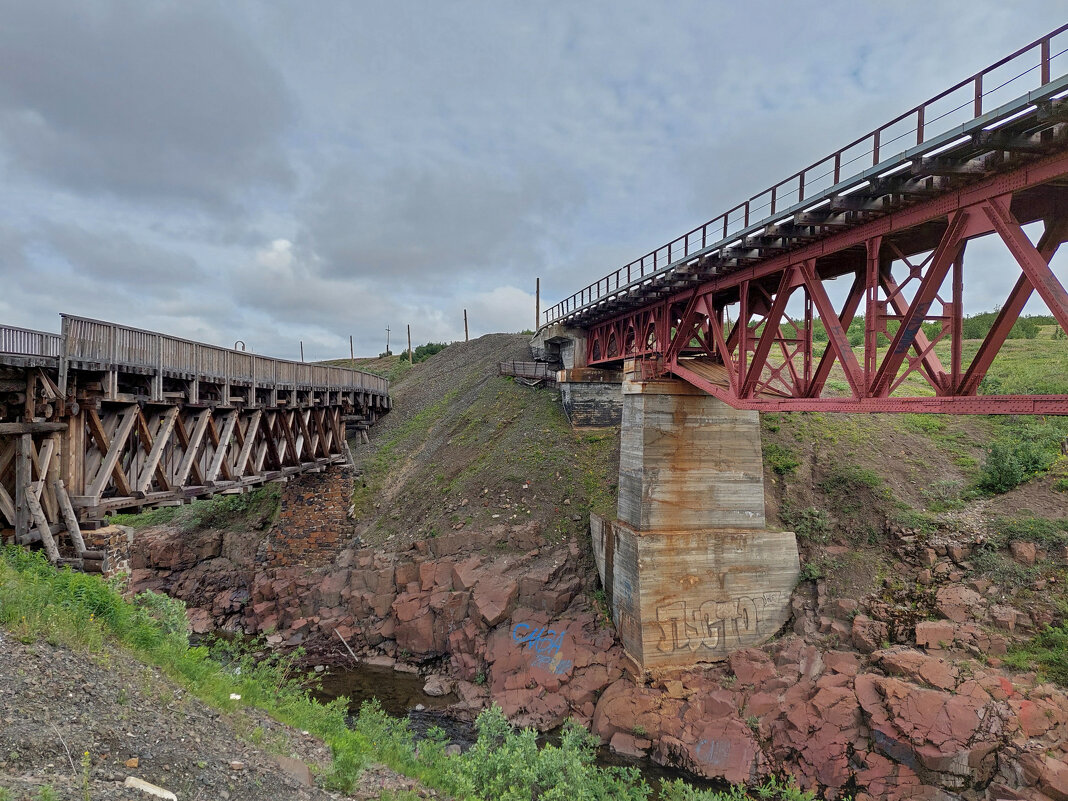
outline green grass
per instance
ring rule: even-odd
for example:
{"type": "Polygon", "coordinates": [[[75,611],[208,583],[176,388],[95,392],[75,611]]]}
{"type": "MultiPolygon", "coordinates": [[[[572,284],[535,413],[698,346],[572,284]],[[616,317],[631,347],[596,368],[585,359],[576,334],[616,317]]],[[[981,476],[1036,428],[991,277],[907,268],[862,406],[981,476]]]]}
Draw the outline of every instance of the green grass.
{"type": "Polygon", "coordinates": [[[280,510],[282,490],[282,484],[270,483],[245,493],[228,495],[222,494],[203,500],[197,500],[183,506],[163,507],[137,514],[120,514],[111,516],[110,522],[139,529],[164,525],[173,525],[183,532],[211,528],[230,530],[267,529],[274,523],[280,510]]]}
{"type": "Polygon", "coordinates": [[[1005,658],[1006,664],[1021,670],[1036,670],[1048,678],[1064,686],[1068,686],[1068,623],[1063,623],[1057,627],[1047,627],[1024,645],[1011,647],[1005,658]]]}
{"type": "Polygon", "coordinates": [[[1006,547],[1008,543],[1015,540],[1035,543],[1048,549],[1068,544],[1068,519],[1055,520],[1033,517],[1005,518],[1000,517],[992,520],[990,525],[993,535],[990,541],[998,547],[1006,547]]]}
{"type": "Polygon", "coordinates": [[[777,475],[791,475],[800,465],[800,460],[795,452],[790,448],[774,443],[766,443],[763,448],[763,457],[765,462],[777,475]]]}

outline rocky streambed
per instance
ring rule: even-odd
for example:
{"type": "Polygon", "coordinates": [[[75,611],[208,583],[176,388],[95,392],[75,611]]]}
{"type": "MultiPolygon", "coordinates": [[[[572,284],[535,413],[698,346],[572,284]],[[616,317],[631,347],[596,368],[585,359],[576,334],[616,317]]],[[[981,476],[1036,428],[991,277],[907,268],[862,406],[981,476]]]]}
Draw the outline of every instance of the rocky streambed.
{"type": "MultiPolygon", "coordinates": [[[[999,658],[1013,638],[1039,625],[1036,616],[1006,604],[991,583],[968,572],[968,543],[936,547],[906,536],[895,544],[898,582],[884,592],[864,598],[828,598],[820,581],[803,582],[794,593],[790,624],[766,647],[735,652],[726,662],[683,671],[641,672],[625,656],[606,617],[593,600],[594,575],[586,550],[578,542],[548,543],[534,521],[520,528],[455,533],[417,542],[399,554],[352,545],[321,567],[268,564],[234,534],[158,530],[140,533],[133,559],[133,589],[165,591],[187,601],[194,627],[262,634],[275,647],[305,646],[317,661],[343,665],[355,656],[385,659],[417,674],[429,691],[455,696],[448,713],[469,720],[490,703],[498,703],[513,722],[549,731],[571,716],[587,725],[614,751],[717,781],[750,782],[774,772],[787,772],[828,798],[1068,800],[1068,697],[1062,689],[1005,669],[999,658]]],[[[1060,558],[1052,554],[1022,554],[1022,558],[1060,558]]]]}

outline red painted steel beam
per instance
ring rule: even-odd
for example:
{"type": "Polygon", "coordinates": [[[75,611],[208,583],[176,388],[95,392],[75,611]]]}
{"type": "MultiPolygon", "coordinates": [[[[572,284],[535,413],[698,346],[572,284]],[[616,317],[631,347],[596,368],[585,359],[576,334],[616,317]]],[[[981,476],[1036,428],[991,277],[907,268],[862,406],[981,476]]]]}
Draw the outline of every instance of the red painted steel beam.
{"type": "Polygon", "coordinates": [[[740,393],[743,398],[752,396],[768,358],[773,344],[779,337],[779,327],[794,285],[795,267],[785,269],[770,309],[764,321],[764,327],[754,352],[752,362],[745,376],[740,393]]]}
{"type": "Polygon", "coordinates": [[[984,210],[993,225],[1014,256],[1033,286],[1063,329],[1068,333],[1068,293],[1053,273],[1047,262],[1030,241],[1009,209],[1007,200],[1000,198],[985,206],[984,210]]]}
{"type": "Polygon", "coordinates": [[[808,394],[816,394],[822,389],[834,360],[827,355],[833,354],[841,365],[855,397],[864,397],[866,393],[863,371],[849,342],[847,332],[863,294],[863,277],[858,274],[844,304],[841,317],[836,314],[824,287],[816,273],[814,260],[807,260],[801,267],[806,283],[806,287],[827,333],[829,345],[818,365],[808,394]]]}
{"type": "MultiPolygon", "coordinates": [[[[981,382],[1033,292],[1033,284],[1025,271],[1018,279],[1007,300],[1000,310],[991,329],[985,337],[957,389],[956,394],[965,395],[975,394],[981,382]]],[[[1045,263],[1049,263],[1068,234],[1068,215],[1052,221],[1047,221],[1044,232],[1038,244],[1038,250],[1045,263]]]]}
{"type": "MultiPolygon", "coordinates": [[[[1030,164],[1018,170],[996,176],[885,216],[751,266],[719,276],[697,287],[699,293],[718,292],[735,287],[748,280],[757,280],[775,274],[789,266],[813,258],[818,259],[864,243],[876,237],[887,236],[948,215],[963,208],[1000,196],[1035,187],[1068,174],[1068,152],[1062,152],[1030,164]]],[[[669,298],[667,302],[677,302],[689,295],[689,290],[677,293],[669,298]]]]}
{"type": "MultiPolygon", "coordinates": [[[[946,232],[938,246],[916,293],[903,316],[886,355],[869,388],[870,394],[877,397],[889,395],[893,381],[907,352],[915,341],[930,307],[950,268],[957,257],[968,227],[968,211],[960,211],[952,216],[946,232]]],[[[866,325],[874,325],[874,320],[867,320],[866,325]]]]}
{"type": "Polygon", "coordinates": [[[694,386],[719,398],[735,408],[769,412],[789,412],[794,411],[856,413],[917,413],[982,414],[1068,415],[1068,395],[1033,396],[1019,395],[996,396],[900,397],[876,398],[760,398],[740,399],[719,385],[709,382],[681,364],[671,366],[670,372],[694,386]]]}

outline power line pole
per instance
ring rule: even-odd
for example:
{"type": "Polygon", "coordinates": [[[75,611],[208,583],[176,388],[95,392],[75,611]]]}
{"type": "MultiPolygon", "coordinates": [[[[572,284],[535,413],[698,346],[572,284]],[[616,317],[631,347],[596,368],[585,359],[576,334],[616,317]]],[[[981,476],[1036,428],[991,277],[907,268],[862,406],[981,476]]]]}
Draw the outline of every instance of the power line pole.
{"type": "Polygon", "coordinates": [[[534,329],[536,333],[540,326],[540,277],[536,277],[536,300],[535,323],[534,329]]]}
{"type": "Polygon", "coordinates": [[[354,354],[353,339],[352,335],[349,336],[350,348],[350,361],[354,363],[354,354]]]}
{"type": "Polygon", "coordinates": [[[304,356],[303,343],[301,339],[300,344],[300,350],[301,362],[304,362],[304,356]]]}
{"type": "Polygon", "coordinates": [[[386,347],[386,353],[388,356],[389,352],[389,339],[390,329],[387,323],[386,330],[385,328],[387,336],[386,347]]]}
{"type": "Polygon", "coordinates": [[[468,320],[467,311],[465,308],[463,311],[464,316],[465,338],[465,342],[469,342],[468,324],[468,320]]]}
{"type": "Polygon", "coordinates": [[[408,352],[410,365],[414,364],[411,342],[410,323],[407,327],[408,343],[408,352]]]}

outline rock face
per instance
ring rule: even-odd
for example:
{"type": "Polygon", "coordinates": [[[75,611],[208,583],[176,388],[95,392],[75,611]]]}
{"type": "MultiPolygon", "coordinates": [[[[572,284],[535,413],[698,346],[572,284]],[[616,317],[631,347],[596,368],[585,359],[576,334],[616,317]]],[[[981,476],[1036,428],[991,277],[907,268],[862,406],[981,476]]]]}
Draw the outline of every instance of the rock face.
{"type": "Polygon", "coordinates": [[[445,665],[445,675],[428,679],[427,692],[456,695],[455,714],[473,715],[490,703],[498,703],[514,723],[551,730],[570,716],[587,725],[612,749],[716,780],[747,782],[784,771],[827,798],[1017,800],[1068,799],[1068,695],[1027,675],[1011,676],[994,667],[1013,633],[998,622],[1027,628],[1033,612],[996,603],[981,580],[964,585],[945,570],[925,592],[927,618],[877,600],[828,599],[822,585],[804,582],[789,600],[793,632],[762,647],[739,647],[717,664],[696,668],[639,672],[623,651],[615,630],[588,601],[589,573],[577,543],[549,546],[533,524],[519,531],[459,532],[416,543],[402,554],[351,547],[325,567],[270,566],[254,542],[218,533],[152,533],[138,538],[132,589],[162,589],[195,603],[189,614],[196,631],[218,628],[264,633],[275,646],[305,645],[322,662],[348,660],[345,646],[390,662],[445,665]],[[987,664],[965,661],[967,651],[984,655],[987,664]],[[511,546],[503,550],[496,544],[506,535],[511,546]]]}
{"type": "Polygon", "coordinates": [[[1014,789],[1013,799],[1057,798],[1057,784],[1063,780],[1068,730],[1068,697],[1043,686],[1015,685],[997,671],[977,671],[965,679],[947,662],[911,648],[899,647],[873,653],[867,666],[855,652],[822,651],[791,636],[762,651],[739,652],[726,669],[681,673],[677,679],[638,687],[625,677],[606,689],[597,704],[593,720],[595,732],[610,743],[637,730],[651,743],[648,753],[656,762],[681,767],[703,776],[735,782],[751,780],[780,769],[795,775],[804,788],[826,790],[830,799],[854,787],[880,799],[945,798],[988,798],[986,790],[997,783],[1014,789]]]}

